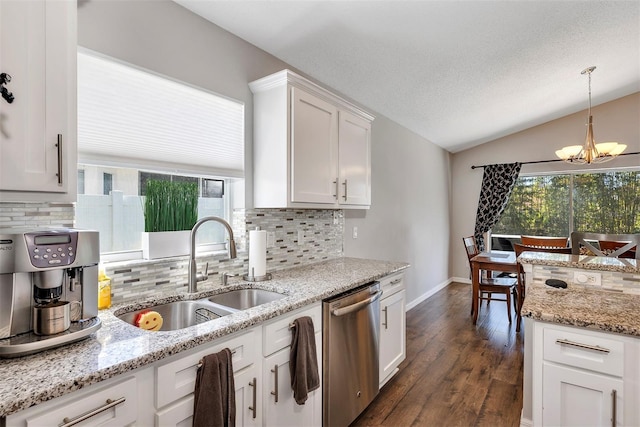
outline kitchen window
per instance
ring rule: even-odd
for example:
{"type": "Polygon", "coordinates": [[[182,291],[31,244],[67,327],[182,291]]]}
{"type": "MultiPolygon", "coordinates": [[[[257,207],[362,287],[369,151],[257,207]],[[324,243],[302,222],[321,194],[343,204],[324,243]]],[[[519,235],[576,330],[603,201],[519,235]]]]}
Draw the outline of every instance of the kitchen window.
{"type": "MultiPolygon", "coordinates": [[[[198,217],[214,215],[230,220],[234,194],[242,191],[244,179],[244,105],[239,102],[83,49],[78,52],[78,175],[83,184],[83,192],[79,194],[76,209],[76,227],[100,230],[100,247],[103,260],[137,259],[141,257],[141,234],[144,230],[143,200],[146,182],[150,179],[196,182],[200,191],[198,217]]],[[[224,250],[225,230],[206,227],[199,233],[197,243],[213,249],[224,250]]]]}
{"type": "Polygon", "coordinates": [[[572,231],[588,231],[592,232],[622,234],[640,233],[640,170],[610,170],[584,173],[520,176],[513,190],[506,208],[499,221],[492,229],[493,249],[505,249],[500,244],[506,240],[517,240],[520,235],[559,236],[569,236],[572,231]]]}

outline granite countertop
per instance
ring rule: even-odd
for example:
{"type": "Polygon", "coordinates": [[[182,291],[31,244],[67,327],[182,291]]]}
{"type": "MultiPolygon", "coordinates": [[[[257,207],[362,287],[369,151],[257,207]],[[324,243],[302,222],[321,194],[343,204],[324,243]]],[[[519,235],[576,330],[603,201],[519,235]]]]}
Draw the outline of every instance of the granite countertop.
{"type": "Polygon", "coordinates": [[[198,284],[198,294],[174,293],[159,295],[153,299],[130,304],[121,304],[99,313],[103,327],[87,339],[55,349],[24,357],[0,360],[0,416],[5,416],[37,404],[127,372],[243,329],[253,326],[280,315],[409,267],[408,263],[349,258],[344,257],[272,273],[272,280],[254,283],[231,279],[226,287],[206,281],[198,284]],[[229,290],[249,287],[265,289],[287,294],[286,298],[176,331],[156,332],[145,331],[117,319],[114,315],[157,304],[184,299],[197,299],[229,290]]]}
{"type": "Polygon", "coordinates": [[[556,289],[540,283],[534,283],[528,287],[524,303],[521,312],[522,316],[536,320],[581,327],[607,332],[611,332],[640,337],[640,295],[613,292],[593,289],[578,285],[569,284],[566,289],[556,289]]]}
{"type": "Polygon", "coordinates": [[[524,252],[518,257],[518,261],[522,264],[543,265],[559,267],[565,267],[604,271],[631,273],[640,273],[640,261],[633,259],[579,255],[533,252],[524,252]]]}

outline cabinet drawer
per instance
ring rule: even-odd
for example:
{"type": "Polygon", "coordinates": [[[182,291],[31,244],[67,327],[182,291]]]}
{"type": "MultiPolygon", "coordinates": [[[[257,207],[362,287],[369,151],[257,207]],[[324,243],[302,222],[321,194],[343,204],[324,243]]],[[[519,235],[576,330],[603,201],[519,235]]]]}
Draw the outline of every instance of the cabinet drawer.
{"type": "Polygon", "coordinates": [[[274,322],[264,325],[263,353],[265,357],[285,347],[290,346],[292,337],[292,333],[289,325],[296,319],[300,317],[307,316],[311,316],[314,326],[315,332],[320,333],[322,326],[322,315],[321,304],[319,303],[313,307],[295,311],[286,315],[279,317],[274,322]]]}
{"type": "Polygon", "coordinates": [[[198,364],[201,358],[207,355],[218,352],[227,347],[233,352],[232,360],[234,373],[252,364],[256,358],[259,347],[254,344],[260,340],[257,336],[259,328],[220,342],[215,342],[201,346],[193,353],[187,356],[177,355],[181,358],[156,368],[156,407],[160,408],[183,397],[194,391],[198,364]]]}
{"type": "Polygon", "coordinates": [[[137,382],[135,377],[128,377],[120,382],[107,386],[93,386],[82,392],[76,392],[72,394],[73,398],[63,398],[42,404],[9,417],[6,421],[6,426],[25,426],[32,427],[62,425],[82,417],[87,419],[81,422],[81,426],[125,426],[136,422],[138,410],[137,393],[137,382]]]}
{"type": "Polygon", "coordinates": [[[543,356],[545,360],[602,373],[622,378],[624,371],[624,352],[625,344],[622,339],[618,340],[614,337],[608,336],[594,332],[573,331],[566,328],[559,328],[545,327],[543,333],[543,356]]]}
{"type": "Polygon", "coordinates": [[[383,277],[379,280],[383,293],[382,298],[389,296],[403,289],[404,289],[404,273],[399,273],[383,277]]]}

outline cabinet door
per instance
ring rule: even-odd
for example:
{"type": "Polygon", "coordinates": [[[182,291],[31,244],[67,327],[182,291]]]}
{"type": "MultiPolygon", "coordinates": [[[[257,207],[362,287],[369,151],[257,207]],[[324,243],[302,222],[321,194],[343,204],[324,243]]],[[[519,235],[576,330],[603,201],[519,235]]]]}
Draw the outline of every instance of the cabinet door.
{"type": "MultiPolygon", "coordinates": [[[[289,358],[290,348],[288,347],[264,359],[263,375],[265,386],[263,393],[264,397],[265,425],[282,427],[289,426],[322,426],[322,390],[319,388],[309,393],[308,398],[304,405],[299,405],[295,402],[291,385],[290,367],[289,358]]],[[[318,363],[321,364],[322,355],[321,348],[321,333],[316,333],[316,347],[318,354],[318,363]]],[[[319,373],[322,378],[321,369],[319,365],[319,373]]]]}
{"type": "Polygon", "coordinates": [[[298,202],[335,204],[337,195],[336,188],[338,175],[337,164],[337,111],[336,107],[298,88],[291,88],[291,202],[298,202]]]}
{"type": "MultiPolygon", "coordinates": [[[[261,411],[259,407],[260,394],[259,383],[259,377],[256,375],[259,371],[255,364],[239,372],[234,372],[234,378],[236,406],[236,425],[240,427],[245,426],[261,426],[261,411]]],[[[194,395],[191,394],[186,397],[177,401],[161,410],[156,415],[155,425],[158,427],[190,427],[193,423],[193,417],[194,395]]]]}
{"type": "Polygon", "coordinates": [[[616,421],[615,425],[624,425],[623,412],[623,383],[622,379],[597,374],[587,371],[561,367],[544,363],[543,368],[543,391],[542,395],[543,409],[543,425],[556,426],[613,426],[613,413],[615,404],[616,421]]]}
{"type": "Polygon", "coordinates": [[[370,147],[371,123],[352,114],[341,110],[339,116],[339,203],[347,205],[371,205],[371,180],[370,147]]]}
{"type": "Polygon", "coordinates": [[[388,381],[395,372],[400,363],[405,359],[406,355],[405,291],[403,290],[381,300],[380,333],[380,370],[379,374],[381,387],[388,381]]]}
{"type": "Polygon", "coordinates": [[[253,426],[257,427],[262,425],[262,411],[261,404],[262,382],[260,376],[261,372],[258,365],[251,365],[250,367],[240,372],[234,373],[234,381],[236,392],[236,425],[240,427],[247,426],[253,426]]]}
{"type": "Polygon", "coordinates": [[[5,85],[15,98],[11,104],[0,98],[0,190],[51,192],[66,192],[68,178],[66,170],[75,172],[76,166],[68,164],[76,158],[67,154],[75,144],[75,131],[71,135],[69,123],[75,120],[75,111],[71,113],[71,92],[75,93],[75,39],[70,35],[75,29],[75,20],[71,18],[75,12],[75,2],[61,1],[1,1],[0,6],[0,72],[9,74],[12,80],[5,85]]]}

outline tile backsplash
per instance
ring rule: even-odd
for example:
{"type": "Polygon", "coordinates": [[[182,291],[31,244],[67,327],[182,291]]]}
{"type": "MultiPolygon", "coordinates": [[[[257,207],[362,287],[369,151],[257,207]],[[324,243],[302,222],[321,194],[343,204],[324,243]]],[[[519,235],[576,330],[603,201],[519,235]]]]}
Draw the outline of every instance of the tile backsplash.
{"type": "Polygon", "coordinates": [[[611,271],[601,270],[596,271],[592,270],[582,270],[573,268],[542,265],[533,265],[533,281],[539,283],[543,283],[548,279],[555,279],[562,280],[574,286],[581,286],[589,288],[640,295],[640,274],[611,271]],[[574,275],[576,271],[583,271],[586,273],[598,273],[601,277],[601,286],[596,287],[588,285],[581,285],[574,280],[574,275]]]}
{"type": "Polygon", "coordinates": [[[70,203],[28,203],[16,202],[6,203],[0,203],[0,229],[9,228],[20,228],[24,227],[28,228],[45,227],[72,227],[74,222],[74,205],[70,203]]]}
{"type": "MultiPolygon", "coordinates": [[[[243,209],[233,211],[232,225],[238,249],[238,257],[232,260],[228,259],[226,253],[205,254],[198,257],[198,271],[202,271],[207,262],[209,275],[214,281],[220,272],[246,274],[248,267],[247,239],[248,231],[257,227],[275,235],[275,244],[267,249],[267,271],[271,272],[343,256],[344,213],[340,210],[302,209],[243,209]]],[[[160,292],[186,289],[188,257],[177,257],[158,260],[137,260],[108,263],[104,264],[106,273],[112,280],[112,304],[146,298],[160,292]]],[[[35,227],[73,227],[74,204],[38,203],[0,203],[0,228],[35,227]]]]}

